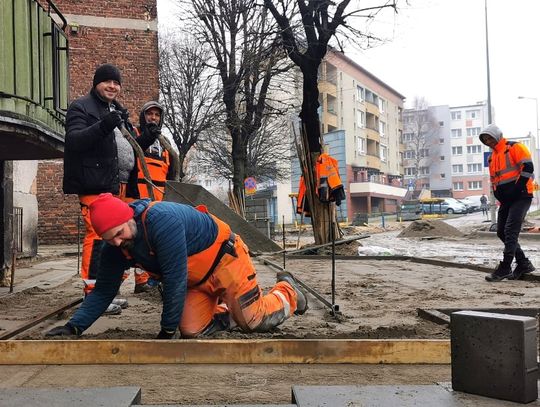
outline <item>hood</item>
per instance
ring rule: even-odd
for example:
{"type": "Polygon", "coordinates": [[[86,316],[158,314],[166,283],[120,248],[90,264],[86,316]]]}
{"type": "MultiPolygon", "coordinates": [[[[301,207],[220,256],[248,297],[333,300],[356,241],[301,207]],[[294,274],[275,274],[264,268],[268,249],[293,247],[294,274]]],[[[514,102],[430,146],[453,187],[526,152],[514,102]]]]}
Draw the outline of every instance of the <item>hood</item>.
{"type": "Polygon", "coordinates": [[[142,213],[149,205],[151,201],[151,199],[147,198],[144,199],[136,200],[130,203],[129,202],[129,206],[133,208],[134,212],[134,218],[139,218],[142,213]]]}
{"type": "Polygon", "coordinates": [[[494,124],[490,124],[480,132],[479,137],[480,137],[480,141],[484,144],[481,137],[484,134],[488,135],[494,138],[497,142],[497,143],[500,142],[503,137],[503,134],[499,127],[494,124]]]}
{"type": "Polygon", "coordinates": [[[161,118],[159,123],[159,127],[161,128],[163,123],[163,114],[164,110],[163,108],[158,102],[154,101],[150,101],[146,103],[142,107],[139,118],[139,123],[142,130],[146,125],[145,112],[149,109],[153,107],[154,107],[158,108],[161,112],[161,118]]]}

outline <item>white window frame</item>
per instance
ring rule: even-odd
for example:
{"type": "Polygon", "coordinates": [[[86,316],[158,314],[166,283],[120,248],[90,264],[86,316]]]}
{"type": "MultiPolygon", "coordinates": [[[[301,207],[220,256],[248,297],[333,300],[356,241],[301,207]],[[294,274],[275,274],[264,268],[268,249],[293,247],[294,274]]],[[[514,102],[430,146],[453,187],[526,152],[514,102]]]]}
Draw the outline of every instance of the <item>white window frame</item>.
{"type": "Polygon", "coordinates": [[[454,138],[458,138],[462,137],[462,129],[460,128],[458,129],[451,129],[451,137],[454,138]]]}
{"type": "Polygon", "coordinates": [[[479,180],[475,181],[468,181],[468,190],[482,190],[482,181],[478,181],[479,180]]]}
{"type": "Polygon", "coordinates": [[[454,156],[458,156],[463,155],[463,147],[461,146],[453,146],[452,149],[452,155],[454,156]]]}
{"type": "Polygon", "coordinates": [[[451,111],[451,116],[452,120],[461,120],[461,111],[453,111],[452,113],[451,111]]]}
{"type": "Polygon", "coordinates": [[[463,172],[463,164],[453,164],[452,167],[452,174],[462,174],[463,172]]]}
{"type": "Polygon", "coordinates": [[[463,191],[463,182],[461,181],[456,181],[458,182],[453,182],[453,190],[458,191],[463,191]]]}

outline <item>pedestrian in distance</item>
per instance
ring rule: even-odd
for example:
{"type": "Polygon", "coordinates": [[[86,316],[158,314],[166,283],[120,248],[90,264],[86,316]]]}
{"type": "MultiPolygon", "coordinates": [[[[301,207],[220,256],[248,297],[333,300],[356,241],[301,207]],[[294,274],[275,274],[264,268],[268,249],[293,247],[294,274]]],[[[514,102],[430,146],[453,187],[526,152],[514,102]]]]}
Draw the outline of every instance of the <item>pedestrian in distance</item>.
{"type": "Polygon", "coordinates": [[[505,279],[521,279],[524,274],[533,272],[535,268],[520,247],[518,240],[524,219],[532,201],[534,168],[530,152],[524,144],[505,139],[501,130],[495,124],[491,124],[482,130],[479,136],[481,142],[489,147],[492,151],[488,160],[491,183],[495,197],[500,203],[497,220],[497,235],[504,244],[503,259],[492,273],[485,278],[490,282],[496,282],[505,279]],[[516,266],[512,271],[512,263],[515,258],[516,266]]]}
{"type": "Polygon", "coordinates": [[[481,206],[480,206],[482,213],[482,215],[488,215],[488,201],[486,196],[484,195],[486,194],[482,194],[482,195],[480,198],[480,202],[481,206]]]}
{"type": "Polygon", "coordinates": [[[182,337],[193,337],[209,335],[215,332],[230,329],[236,326],[247,332],[266,332],[281,324],[293,314],[302,315],[308,308],[307,297],[293,276],[287,272],[278,273],[276,285],[265,295],[258,284],[256,272],[249,256],[248,249],[240,237],[232,232],[229,225],[207,212],[204,206],[195,207],[171,202],[151,202],[147,199],[138,200],[128,204],[110,194],[103,194],[90,205],[90,217],[95,231],[109,244],[103,248],[96,286],[66,325],[53,328],[47,336],[80,335],[98,319],[120,287],[123,271],[138,264],[162,283],[163,309],[161,316],[161,329],[156,339],[173,339],[178,327],[182,337]]]}
{"type": "MultiPolygon", "coordinates": [[[[81,274],[84,285],[84,295],[88,295],[94,288],[100,254],[103,243],[92,227],[88,210],[89,205],[102,193],[109,192],[127,201],[139,198],[137,183],[137,168],[135,164],[135,153],[133,148],[119,130],[124,126],[129,131],[133,130],[129,120],[129,113],[117,100],[122,88],[122,79],[120,70],[112,64],[103,64],[96,69],[93,79],[92,88],[88,94],[73,101],[69,106],[66,117],[66,129],[64,159],[63,192],[67,194],[78,194],[82,214],[85,226],[85,234],[82,251],[81,274]]],[[[127,303],[125,299],[116,299],[114,303],[110,304],[107,313],[118,314],[127,303]]],[[[155,139],[144,137],[136,138],[143,150],[151,145],[155,139]]]]}

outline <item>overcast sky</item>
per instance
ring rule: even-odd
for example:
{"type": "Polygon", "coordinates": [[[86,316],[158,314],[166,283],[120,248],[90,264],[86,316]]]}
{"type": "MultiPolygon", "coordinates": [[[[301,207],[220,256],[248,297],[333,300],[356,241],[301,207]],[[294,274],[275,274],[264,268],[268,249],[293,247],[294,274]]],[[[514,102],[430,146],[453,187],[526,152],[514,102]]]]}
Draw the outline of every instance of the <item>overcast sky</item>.
{"type": "MultiPolygon", "coordinates": [[[[447,105],[454,106],[472,104],[487,99],[484,0],[409,0],[409,6],[403,2],[398,16],[385,16],[374,28],[377,33],[390,40],[382,46],[363,51],[345,49],[346,54],[362,66],[412,101],[415,96],[425,97],[431,105],[447,105]]],[[[540,23],[540,0],[488,0],[488,18],[492,105],[495,110],[495,121],[507,136],[519,136],[536,131],[536,105],[534,100],[519,100],[518,96],[540,98],[540,23]]],[[[173,24],[172,0],[158,0],[158,17],[160,21],[160,29],[173,24]]]]}

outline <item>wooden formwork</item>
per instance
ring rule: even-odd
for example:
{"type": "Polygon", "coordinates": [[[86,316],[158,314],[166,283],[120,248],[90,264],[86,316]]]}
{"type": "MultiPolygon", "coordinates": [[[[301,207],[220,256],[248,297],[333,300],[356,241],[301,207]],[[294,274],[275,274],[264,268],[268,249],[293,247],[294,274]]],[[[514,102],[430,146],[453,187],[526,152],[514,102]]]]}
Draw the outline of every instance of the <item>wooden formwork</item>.
{"type": "Polygon", "coordinates": [[[207,363],[232,364],[287,364],[291,363],[314,364],[330,364],[334,363],[357,364],[450,364],[450,340],[416,340],[322,339],[262,339],[246,340],[26,340],[0,341],[0,365],[71,364],[203,364],[207,363]]]}

